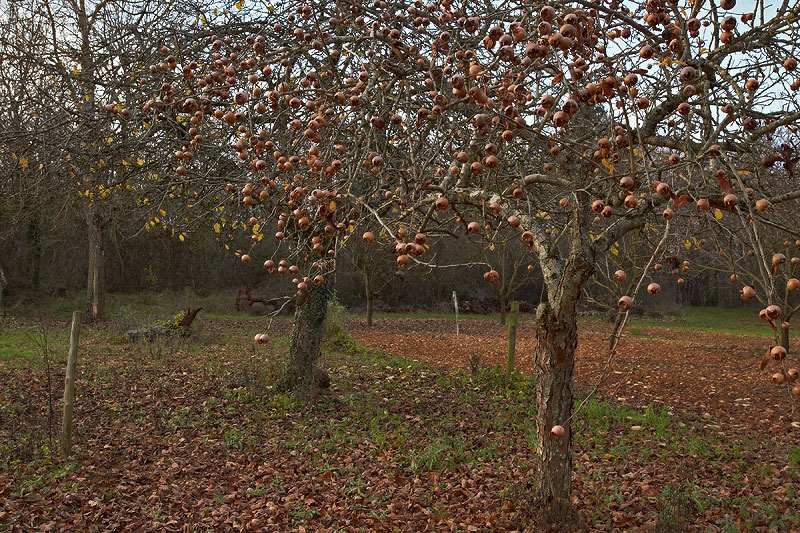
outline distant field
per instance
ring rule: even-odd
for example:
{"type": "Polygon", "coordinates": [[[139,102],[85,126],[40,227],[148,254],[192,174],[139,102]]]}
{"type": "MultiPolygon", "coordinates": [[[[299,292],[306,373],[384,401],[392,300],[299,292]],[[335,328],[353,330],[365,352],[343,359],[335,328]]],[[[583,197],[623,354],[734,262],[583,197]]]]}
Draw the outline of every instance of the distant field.
{"type": "MultiPolygon", "coordinates": [[[[167,318],[187,306],[204,308],[200,316],[220,320],[258,320],[262,318],[234,309],[235,292],[199,296],[191,292],[168,291],[163,293],[145,292],[132,294],[112,293],[106,296],[106,312],[109,319],[117,321],[130,321],[133,326],[138,323],[167,318]]],[[[759,319],[755,309],[704,307],[683,307],[677,314],[658,319],[634,317],[630,324],[634,327],[663,327],[688,331],[700,331],[747,335],[771,335],[772,331],[767,324],[759,319]]],[[[23,305],[18,305],[6,310],[10,315],[22,318],[46,318],[52,320],[69,320],[72,311],[83,307],[83,296],[70,295],[65,297],[40,297],[23,305]]],[[[412,318],[417,319],[455,319],[455,314],[419,311],[404,313],[375,313],[374,319],[412,318]]],[[[474,314],[459,314],[459,320],[498,320],[499,315],[495,313],[486,315],[474,314]]],[[[578,320],[589,322],[602,320],[598,317],[582,317],[578,320]]],[[[532,318],[532,314],[521,314],[520,321],[525,322],[532,318]]],[[[364,312],[351,315],[365,319],[364,312]]]]}
{"type": "MultiPolygon", "coordinates": [[[[659,319],[643,318],[634,317],[631,322],[633,326],[646,327],[663,327],[674,329],[748,335],[771,335],[772,331],[768,324],[759,319],[757,312],[751,309],[737,309],[710,307],[683,307],[678,314],[659,319]]],[[[419,319],[450,319],[455,321],[455,313],[437,313],[416,312],[412,313],[376,313],[373,318],[380,319],[412,318],[419,319]]],[[[495,313],[486,315],[468,314],[460,314],[458,319],[473,320],[498,320],[499,315],[495,313]]],[[[581,317],[579,321],[599,321],[598,317],[581,317]]],[[[532,314],[522,314],[520,320],[524,321],[531,320],[532,314]]],[[[365,314],[361,313],[355,315],[364,319],[365,314]]]]}

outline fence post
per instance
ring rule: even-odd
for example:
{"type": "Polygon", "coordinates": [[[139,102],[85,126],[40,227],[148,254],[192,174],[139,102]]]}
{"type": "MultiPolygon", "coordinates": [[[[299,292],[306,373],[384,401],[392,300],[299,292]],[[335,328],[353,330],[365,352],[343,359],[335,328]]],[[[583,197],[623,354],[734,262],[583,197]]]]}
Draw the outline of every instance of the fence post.
{"type": "Polygon", "coordinates": [[[511,313],[508,322],[508,346],[506,366],[505,377],[505,385],[507,389],[510,385],[511,379],[514,368],[516,337],[516,333],[519,310],[519,302],[516,301],[512,301],[511,306],[511,313]]]}
{"type": "Polygon", "coordinates": [[[73,417],[75,385],[76,364],[80,330],[81,311],[73,311],[72,322],[70,336],[70,343],[66,370],[61,444],[63,456],[68,456],[70,452],[72,444],[73,417]]]}

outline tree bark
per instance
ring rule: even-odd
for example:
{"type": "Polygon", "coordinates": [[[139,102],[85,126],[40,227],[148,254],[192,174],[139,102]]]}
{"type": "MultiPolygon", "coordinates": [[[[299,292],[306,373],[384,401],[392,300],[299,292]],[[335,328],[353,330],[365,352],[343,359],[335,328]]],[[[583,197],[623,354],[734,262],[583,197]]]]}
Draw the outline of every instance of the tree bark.
{"type": "Polygon", "coordinates": [[[308,292],[298,298],[293,328],[290,340],[288,359],[281,382],[283,390],[301,392],[310,391],[313,379],[313,372],[314,366],[320,355],[325,321],[327,314],[327,306],[331,295],[330,290],[326,285],[313,285],[308,292]]]}
{"type": "Polygon", "coordinates": [[[105,286],[105,271],[103,239],[103,230],[99,218],[94,209],[90,208],[87,213],[88,249],[87,296],[87,317],[96,320],[104,320],[105,286]]]}
{"type": "Polygon", "coordinates": [[[539,305],[536,314],[536,341],[535,355],[538,444],[533,489],[533,514],[545,530],[570,531],[576,519],[571,499],[571,481],[572,461],[571,452],[572,436],[570,419],[573,407],[573,377],[575,352],[578,341],[576,316],[577,304],[581,296],[581,288],[594,272],[594,262],[580,252],[581,243],[576,236],[571,254],[564,263],[541,263],[547,287],[548,301],[539,305]],[[559,425],[564,428],[564,436],[560,438],[551,436],[552,427],[559,425]]]}
{"type": "Polygon", "coordinates": [[[547,304],[542,304],[537,316],[535,360],[537,369],[536,394],[537,406],[537,421],[540,444],[538,448],[534,494],[539,519],[549,525],[567,525],[574,519],[571,502],[571,476],[572,464],[571,451],[572,435],[569,420],[573,406],[573,389],[572,382],[575,350],[577,346],[577,326],[574,314],[557,316],[547,304]],[[551,436],[551,428],[559,424],[565,428],[565,436],[559,439],[551,436]]]}

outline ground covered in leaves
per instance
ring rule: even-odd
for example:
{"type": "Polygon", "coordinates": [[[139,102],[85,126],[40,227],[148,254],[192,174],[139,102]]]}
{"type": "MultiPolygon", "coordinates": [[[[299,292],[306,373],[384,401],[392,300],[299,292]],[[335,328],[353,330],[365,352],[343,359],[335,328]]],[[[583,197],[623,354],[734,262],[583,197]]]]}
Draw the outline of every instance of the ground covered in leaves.
{"type": "MultiPolygon", "coordinates": [[[[494,363],[501,361],[503,328],[488,320],[462,321],[460,338],[450,337],[449,324],[435,319],[380,319],[370,331],[356,318],[348,326],[365,350],[336,337],[326,350],[322,364],[331,374],[333,386],[308,404],[275,392],[270,386],[286,349],[287,320],[273,324],[271,344],[256,348],[249,342],[256,323],[226,319],[211,320],[199,318],[192,338],[131,344],[110,327],[88,327],[82,337],[77,386],[74,454],[64,460],[57,452],[57,431],[63,387],[65,323],[51,323],[47,330],[28,322],[4,321],[0,340],[0,531],[222,531],[497,531],[532,530],[526,494],[532,474],[535,434],[528,323],[521,325],[517,376],[508,392],[494,363]],[[48,331],[50,382],[41,352],[48,331]],[[468,369],[474,353],[480,356],[479,368],[468,369]]],[[[765,338],[693,333],[690,337],[678,330],[644,327],[625,342],[597,399],[586,403],[576,421],[574,499],[585,528],[600,531],[800,531],[800,445],[788,413],[789,399],[770,384],[756,366],[765,338]]],[[[588,391],[606,361],[602,324],[584,324],[577,366],[577,388],[588,391]]]]}

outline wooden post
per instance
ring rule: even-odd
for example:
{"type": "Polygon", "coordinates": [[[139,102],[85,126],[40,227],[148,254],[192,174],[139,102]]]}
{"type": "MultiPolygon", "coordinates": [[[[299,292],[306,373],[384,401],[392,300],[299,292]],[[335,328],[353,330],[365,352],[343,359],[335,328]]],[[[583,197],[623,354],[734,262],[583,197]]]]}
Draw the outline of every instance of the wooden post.
{"type": "Polygon", "coordinates": [[[61,446],[63,455],[68,457],[72,444],[73,416],[75,384],[76,364],[80,329],[81,311],[73,311],[70,341],[65,381],[64,404],[63,414],[61,446]]]}
{"type": "Polygon", "coordinates": [[[453,291],[452,296],[453,294],[453,299],[455,311],[456,331],[457,338],[459,335],[459,311],[458,304],[457,295],[455,291],[453,291]]]}
{"type": "Polygon", "coordinates": [[[505,385],[507,389],[510,386],[512,374],[514,369],[516,334],[519,310],[519,302],[515,301],[512,301],[511,306],[511,313],[508,319],[508,346],[506,366],[505,377],[505,385]]]}

